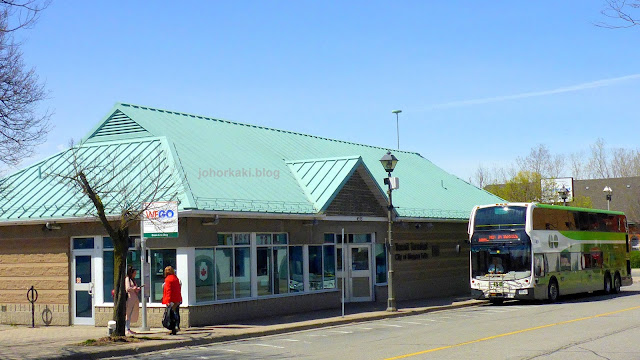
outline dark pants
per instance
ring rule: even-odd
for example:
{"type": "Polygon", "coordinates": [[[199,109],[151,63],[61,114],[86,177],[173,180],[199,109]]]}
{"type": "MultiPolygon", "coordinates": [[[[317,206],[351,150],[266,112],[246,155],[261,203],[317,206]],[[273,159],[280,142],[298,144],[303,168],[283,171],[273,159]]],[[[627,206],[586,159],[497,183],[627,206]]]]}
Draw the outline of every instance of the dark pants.
{"type": "Polygon", "coordinates": [[[173,308],[173,312],[175,323],[174,329],[180,328],[180,319],[179,308],[179,304],[178,304],[173,308]]]}

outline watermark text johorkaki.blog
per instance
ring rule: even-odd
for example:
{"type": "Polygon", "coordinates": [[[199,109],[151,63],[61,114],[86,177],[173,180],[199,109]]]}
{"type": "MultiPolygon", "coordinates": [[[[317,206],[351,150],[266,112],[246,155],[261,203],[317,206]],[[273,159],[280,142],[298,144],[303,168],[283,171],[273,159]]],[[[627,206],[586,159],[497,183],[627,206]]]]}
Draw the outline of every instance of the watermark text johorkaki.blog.
{"type": "Polygon", "coordinates": [[[243,168],[235,169],[231,168],[223,169],[215,169],[211,168],[207,169],[198,168],[198,179],[215,178],[229,177],[232,178],[252,177],[261,178],[268,178],[279,179],[280,171],[263,168],[243,168]]]}

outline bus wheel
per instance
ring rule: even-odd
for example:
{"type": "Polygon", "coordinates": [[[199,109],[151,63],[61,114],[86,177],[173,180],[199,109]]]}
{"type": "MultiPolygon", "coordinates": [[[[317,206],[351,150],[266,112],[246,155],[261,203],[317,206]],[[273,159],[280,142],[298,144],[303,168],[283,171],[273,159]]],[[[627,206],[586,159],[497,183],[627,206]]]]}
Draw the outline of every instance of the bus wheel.
{"type": "Polygon", "coordinates": [[[616,273],[614,278],[613,289],[612,288],[613,293],[617,294],[620,293],[621,287],[621,282],[620,275],[617,273],[616,273]]]}
{"type": "Polygon", "coordinates": [[[559,290],[557,282],[555,279],[552,279],[549,284],[548,289],[548,301],[549,303],[553,303],[557,301],[559,294],[559,290]]]}
{"type": "Polygon", "coordinates": [[[611,278],[609,273],[607,272],[604,277],[604,288],[603,290],[605,294],[610,294],[612,290],[611,278]]]}

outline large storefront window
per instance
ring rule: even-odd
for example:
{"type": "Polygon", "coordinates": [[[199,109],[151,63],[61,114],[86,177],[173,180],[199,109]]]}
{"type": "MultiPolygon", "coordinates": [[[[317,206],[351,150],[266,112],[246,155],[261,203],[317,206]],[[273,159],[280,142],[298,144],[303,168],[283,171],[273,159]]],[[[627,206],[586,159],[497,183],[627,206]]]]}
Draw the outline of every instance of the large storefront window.
{"type": "MultiPolygon", "coordinates": [[[[252,283],[251,233],[238,233],[224,234],[220,233],[217,240],[218,246],[214,248],[202,249],[195,249],[196,301],[200,302],[235,299],[251,297],[252,283]]],[[[256,277],[258,296],[264,296],[289,292],[289,266],[288,237],[286,233],[257,233],[256,238],[256,277]]]]}
{"type": "Polygon", "coordinates": [[[215,264],[216,273],[215,271],[216,281],[216,300],[234,299],[233,286],[233,275],[234,271],[233,266],[232,248],[219,248],[215,250],[215,264]]]}
{"type": "Polygon", "coordinates": [[[336,252],[335,237],[327,238],[324,244],[315,246],[311,245],[290,246],[287,233],[218,233],[217,238],[217,246],[210,248],[195,248],[195,264],[192,271],[195,276],[196,303],[268,296],[305,291],[305,283],[309,284],[308,292],[336,288],[336,252]],[[308,269],[304,268],[308,262],[308,269]],[[308,279],[304,278],[308,272],[308,279]]]}
{"type": "MultiPolygon", "coordinates": [[[[110,237],[103,237],[103,302],[113,302],[114,300],[112,293],[114,286],[114,262],[113,243],[110,237]]],[[[140,285],[140,267],[141,263],[140,258],[140,251],[135,249],[135,237],[129,237],[129,249],[127,257],[127,266],[132,265],[137,271],[135,281],[140,285]]]]}
{"type": "Polygon", "coordinates": [[[195,249],[195,276],[196,298],[198,302],[209,301],[215,301],[215,284],[214,280],[215,276],[214,271],[215,267],[214,256],[214,249],[195,249]]]}
{"type": "Polygon", "coordinates": [[[228,299],[251,297],[251,259],[250,255],[251,251],[251,233],[235,233],[233,234],[218,234],[218,246],[216,249],[216,270],[220,275],[217,279],[217,300],[228,299]]]}
{"type": "Polygon", "coordinates": [[[257,252],[257,268],[258,296],[287,293],[289,288],[288,283],[289,282],[288,275],[288,252],[286,246],[274,246],[277,245],[287,245],[287,234],[256,234],[257,252]]]}
{"type": "Polygon", "coordinates": [[[303,250],[303,246],[289,246],[289,266],[291,277],[289,283],[289,288],[290,292],[304,292],[304,267],[303,250]]]}
{"type": "Polygon", "coordinates": [[[336,287],[336,270],[335,272],[336,266],[335,245],[331,244],[324,244],[326,245],[312,246],[308,246],[309,260],[309,282],[310,290],[332,289],[336,287]]]}
{"type": "Polygon", "coordinates": [[[161,250],[151,250],[151,271],[150,290],[151,302],[161,302],[163,296],[164,270],[166,266],[171,266],[176,269],[176,249],[163,249],[161,250]]]}

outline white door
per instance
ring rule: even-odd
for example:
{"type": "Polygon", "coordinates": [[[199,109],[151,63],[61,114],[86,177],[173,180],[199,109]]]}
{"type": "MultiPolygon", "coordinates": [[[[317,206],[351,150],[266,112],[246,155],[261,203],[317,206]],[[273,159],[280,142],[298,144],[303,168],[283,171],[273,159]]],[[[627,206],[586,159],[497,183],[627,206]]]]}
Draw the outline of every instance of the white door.
{"type": "MultiPolygon", "coordinates": [[[[94,264],[94,249],[85,247],[84,249],[72,249],[72,310],[73,324],[78,325],[95,325],[94,308],[94,285],[95,281],[94,264]]],[[[89,244],[86,240],[83,244],[89,244]]],[[[72,247],[74,245],[72,239],[72,247]]]]}
{"type": "Polygon", "coordinates": [[[345,302],[364,302],[373,300],[373,292],[372,257],[371,244],[345,244],[344,263],[347,265],[342,268],[342,249],[339,245],[337,254],[339,259],[338,274],[339,278],[345,276],[345,302]]]}

